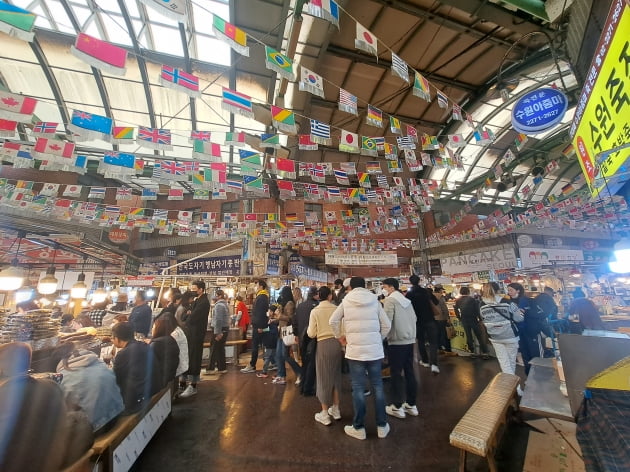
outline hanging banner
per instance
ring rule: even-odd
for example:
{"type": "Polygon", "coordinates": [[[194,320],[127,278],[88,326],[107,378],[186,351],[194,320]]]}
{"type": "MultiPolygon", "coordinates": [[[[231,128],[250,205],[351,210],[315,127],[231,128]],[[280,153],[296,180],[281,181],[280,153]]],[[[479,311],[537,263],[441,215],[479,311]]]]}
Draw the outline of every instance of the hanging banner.
{"type": "Polygon", "coordinates": [[[628,116],[630,112],[630,73],[630,5],[628,0],[614,0],[612,5],[578,102],[570,132],[586,182],[593,197],[605,190],[613,195],[629,177],[624,169],[623,176],[614,176],[625,163],[630,155],[630,149],[612,151],[628,142],[628,116]]]}
{"type": "Polygon", "coordinates": [[[177,275],[197,275],[220,276],[239,276],[241,265],[241,255],[235,255],[233,256],[222,256],[207,258],[202,258],[188,262],[177,267],[177,275]]]}
{"type": "Polygon", "coordinates": [[[468,254],[460,254],[443,257],[440,258],[443,273],[452,274],[459,274],[471,272],[485,271],[493,269],[505,269],[518,267],[515,253],[513,247],[496,246],[468,254]]]}
{"type": "Polygon", "coordinates": [[[325,256],[325,262],[327,265],[346,266],[361,266],[384,265],[398,265],[397,253],[393,252],[383,252],[378,254],[353,254],[331,253],[327,253],[325,256]]]}
{"type": "Polygon", "coordinates": [[[267,267],[266,274],[275,276],[280,275],[280,254],[269,253],[267,256],[267,267]]]}
{"type": "Polygon", "coordinates": [[[552,263],[562,263],[569,264],[584,261],[584,255],[582,250],[547,248],[522,248],[520,250],[520,255],[522,262],[522,268],[526,269],[527,268],[537,267],[545,265],[552,265],[552,263]]]}

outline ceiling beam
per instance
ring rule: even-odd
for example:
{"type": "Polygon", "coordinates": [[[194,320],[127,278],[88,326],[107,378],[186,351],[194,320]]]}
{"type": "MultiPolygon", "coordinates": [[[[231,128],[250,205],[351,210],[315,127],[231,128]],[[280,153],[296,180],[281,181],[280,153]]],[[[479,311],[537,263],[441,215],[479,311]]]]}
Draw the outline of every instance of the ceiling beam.
{"type": "MultiPolygon", "coordinates": [[[[330,44],[326,51],[331,54],[354,61],[371,65],[383,69],[391,69],[391,61],[360,53],[354,50],[344,48],[330,44]]],[[[464,90],[468,92],[475,92],[479,87],[472,84],[465,83],[457,80],[448,78],[438,74],[431,73],[427,71],[417,71],[421,73],[429,75],[432,81],[440,83],[464,90]]]]}
{"type": "MultiPolygon", "coordinates": [[[[414,4],[405,1],[391,0],[371,0],[374,2],[419,18],[425,18],[455,31],[466,33],[477,39],[486,38],[486,33],[475,29],[470,25],[454,20],[447,15],[429,11],[422,8],[414,4]]],[[[486,39],[497,46],[508,47],[512,46],[513,42],[505,40],[495,36],[491,36],[486,39]]]]}
{"type": "MultiPolygon", "coordinates": [[[[189,52],[185,26],[183,23],[179,23],[179,30],[183,48],[183,52],[185,63],[185,68],[186,72],[192,74],[192,67],[189,52]]],[[[195,97],[190,97],[189,101],[189,105],[191,121],[191,129],[196,131],[197,127],[197,122],[195,101],[195,97]]]]}

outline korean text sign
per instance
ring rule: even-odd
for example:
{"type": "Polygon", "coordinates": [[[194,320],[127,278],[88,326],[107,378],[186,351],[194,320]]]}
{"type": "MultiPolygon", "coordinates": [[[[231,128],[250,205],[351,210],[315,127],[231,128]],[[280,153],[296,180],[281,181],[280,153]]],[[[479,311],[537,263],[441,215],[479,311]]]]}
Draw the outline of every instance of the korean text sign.
{"type": "Polygon", "coordinates": [[[193,261],[188,262],[177,267],[177,271],[178,275],[197,275],[220,276],[240,276],[241,258],[240,254],[233,256],[223,256],[197,259],[193,261]]]}

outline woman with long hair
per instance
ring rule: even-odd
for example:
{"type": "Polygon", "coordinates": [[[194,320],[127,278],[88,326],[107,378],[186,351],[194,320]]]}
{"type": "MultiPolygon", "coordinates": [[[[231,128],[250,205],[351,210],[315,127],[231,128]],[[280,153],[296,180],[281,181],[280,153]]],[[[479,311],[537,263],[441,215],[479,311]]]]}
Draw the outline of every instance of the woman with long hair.
{"type": "MultiPolygon", "coordinates": [[[[493,283],[484,283],[481,294],[480,315],[488,333],[489,339],[493,346],[502,371],[506,373],[515,374],[516,360],[519,343],[519,331],[517,325],[524,320],[522,312],[515,303],[509,303],[505,302],[500,294],[496,293],[493,283]]],[[[518,388],[519,394],[522,394],[519,386],[518,388]]]]}
{"type": "Polygon", "coordinates": [[[281,290],[277,301],[278,307],[273,316],[272,322],[277,322],[280,334],[278,338],[276,349],[276,364],[278,368],[277,376],[273,379],[273,383],[282,385],[286,384],[286,368],[285,361],[287,361],[293,370],[296,376],[296,385],[299,385],[301,378],[301,368],[294,358],[288,355],[288,346],[284,344],[282,332],[284,328],[292,328],[292,323],[295,312],[295,303],[291,287],[285,285],[281,290]]]}

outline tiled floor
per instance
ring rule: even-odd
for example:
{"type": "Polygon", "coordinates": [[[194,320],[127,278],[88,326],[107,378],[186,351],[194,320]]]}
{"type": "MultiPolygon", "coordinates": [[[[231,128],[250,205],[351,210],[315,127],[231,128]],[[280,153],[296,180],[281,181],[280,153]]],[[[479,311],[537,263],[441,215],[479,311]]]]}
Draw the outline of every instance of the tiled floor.
{"type": "MultiPolygon", "coordinates": [[[[485,361],[461,357],[440,357],[441,374],[433,377],[426,368],[418,367],[420,383],[418,398],[420,416],[403,419],[388,417],[392,433],[385,439],[376,439],[372,398],[368,397],[367,440],[361,441],[345,436],[342,425],[351,424],[352,410],[349,376],[345,374],[341,405],[342,419],[327,427],[315,422],[313,416],[320,409],[316,397],[302,397],[293,382],[292,372],[286,386],[272,385],[271,378],[261,379],[252,374],[241,374],[235,366],[228,366],[228,373],[200,383],[197,396],[188,399],[175,401],[172,415],[160,429],[134,467],[138,471],[154,471],[163,470],[171,472],[218,471],[269,472],[298,471],[456,471],[458,462],[458,451],[449,445],[448,436],[453,427],[499,369],[496,359],[485,361]]],[[[498,455],[500,471],[521,471],[527,435],[526,428],[514,424],[507,431],[498,455]]],[[[470,455],[468,470],[477,471],[487,470],[486,460],[470,455]]],[[[389,387],[386,381],[386,399],[389,387]]]]}

